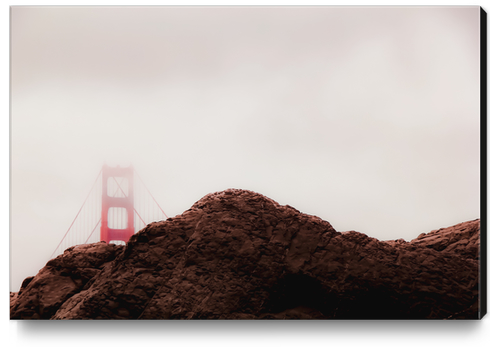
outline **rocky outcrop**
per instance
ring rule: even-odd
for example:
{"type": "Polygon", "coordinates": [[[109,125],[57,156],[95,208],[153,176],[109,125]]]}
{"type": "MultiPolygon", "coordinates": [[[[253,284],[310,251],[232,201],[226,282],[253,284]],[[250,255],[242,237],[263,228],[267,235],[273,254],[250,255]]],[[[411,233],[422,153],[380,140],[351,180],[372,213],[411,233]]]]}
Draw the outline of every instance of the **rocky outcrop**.
{"type": "Polygon", "coordinates": [[[117,246],[100,243],[73,247],[49,262],[34,278],[26,279],[19,293],[11,297],[11,318],[16,319],[395,319],[479,319],[478,286],[479,219],[421,235],[410,243],[400,240],[383,242],[358,232],[338,232],[327,222],[317,217],[304,214],[289,206],[282,206],[268,198],[250,191],[231,189],[207,195],[182,214],[164,221],[150,224],[132,237],[126,246],[117,246]]]}
{"type": "Polygon", "coordinates": [[[480,220],[468,221],[470,222],[461,223],[451,227],[438,229],[426,234],[422,234],[410,242],[413,244],[423,246],[443,252],[452,252],[464,258],[478,260],[479,256],[480,220]]]}
{"type": "Polygon", "coordinates": [[[90,280],[94,278],[108,262],[112,261],[122,250],[123,246],[110,245],[103,243],[96,243],[71,247],[66,250],[63,255],[49,261],[43,269],[34,277],[29,277],[24,280],[18,293],[11,293],[10,300],[11,319],[49,319],[54,315],[64,302],[78,292],[90,287],[90,280]]]}

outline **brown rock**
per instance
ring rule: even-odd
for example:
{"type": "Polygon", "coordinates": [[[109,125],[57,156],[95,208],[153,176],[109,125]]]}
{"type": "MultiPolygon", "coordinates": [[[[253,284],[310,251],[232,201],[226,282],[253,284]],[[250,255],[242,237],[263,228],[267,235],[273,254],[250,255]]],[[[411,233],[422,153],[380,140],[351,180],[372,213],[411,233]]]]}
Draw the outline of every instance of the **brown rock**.
{"type": "Polygon", "coordinates": [[[411,243],[434,249],[438,251],[450,251],[458,254],[463,257],[477,260],[479,259],[480,241],[480,219],[458,224],[453,226],[432,231],[427,234],[422,234],[415,239],[411,241],[411,243]]]}
{"type": "Polygon", "coordinates": [[[11,310],[11,318],[92,319],[308,319],[419,318],[446,319],[479,318],[478,281],[479,219],[423,235],[409,243],[401,240],[383,242],[354,231],[342,233],[336,231],[328,222],[300,212],[289,206],[281,206],[272,200],[251,191],[230,189],[222,192],[207,195],[182,214],[163,222],[152,223],[133,236],[124,248],[101,243],[73,248],[51,261],[18,293],[11,310]]]}
{"type": "Polygon", "coordinates": [[[52,317],[63,303],[69,298],[80,291],[95,276],[100,272],[104,264],[114,259],[117,254],[122,251],[122,246],[108,245],[102,242],[99,243],[84,245],[68,248],[64,253],[56,258],[49,261],[43,269],[34,277],[29,277],[24,280],[18,293],[11,293],[11,319],[48,319],[52,317]]]}

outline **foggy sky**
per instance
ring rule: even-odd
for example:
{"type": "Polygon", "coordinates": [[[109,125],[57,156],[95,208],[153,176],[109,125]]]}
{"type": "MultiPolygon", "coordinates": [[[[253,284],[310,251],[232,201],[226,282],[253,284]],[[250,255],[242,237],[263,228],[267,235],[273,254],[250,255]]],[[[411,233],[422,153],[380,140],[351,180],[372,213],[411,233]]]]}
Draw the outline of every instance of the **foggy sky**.
{"type": "Polygon", "coordinates": [[[355,230],[382,240],[402,238],[408,241],[425,232],[480,217],[479,7],[441,7],[355,8],[311,7],[256,8],[100,7],[12,7],[11,18],[11,290],[17,291],[24,277],[36,274],[44,265],[75,216],[104,162],[114,165],[131,163],[169,217],[180,214],[206,194],[229,188],[250,189],[330,222],[337,231],[355,230]]]}

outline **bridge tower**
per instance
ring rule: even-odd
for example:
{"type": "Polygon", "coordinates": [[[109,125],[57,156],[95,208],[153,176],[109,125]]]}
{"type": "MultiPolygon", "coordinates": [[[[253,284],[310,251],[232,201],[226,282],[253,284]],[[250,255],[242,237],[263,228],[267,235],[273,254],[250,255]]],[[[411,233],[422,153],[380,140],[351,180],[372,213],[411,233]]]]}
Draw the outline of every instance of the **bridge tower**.
{"type": "Polygon", "coordinates": [[[129,167],[110,167],[104,164],[102,171],[102,209],[100,235],[100,240],[108,243],[112,241],[124,241],[126,244],[134,233],[134,199],[133,176],[133,168],[131,164],[129,167]]]}

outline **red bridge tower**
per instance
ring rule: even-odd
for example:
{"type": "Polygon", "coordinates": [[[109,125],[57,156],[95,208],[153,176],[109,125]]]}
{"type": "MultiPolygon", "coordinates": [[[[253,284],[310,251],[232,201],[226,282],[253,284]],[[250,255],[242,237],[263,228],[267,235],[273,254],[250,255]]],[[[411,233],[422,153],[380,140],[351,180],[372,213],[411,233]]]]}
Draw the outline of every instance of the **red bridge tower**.
{"type": "Polygon", "coordinates": [[[104,164],[102,171],[102,210],[100,234],[100,240],[108,243],[112,241],[124,241],[126,244],[134,233],[134,202],[133,179],[133,168],[131,164],[129,167],[110,167],[104,164]]]}

